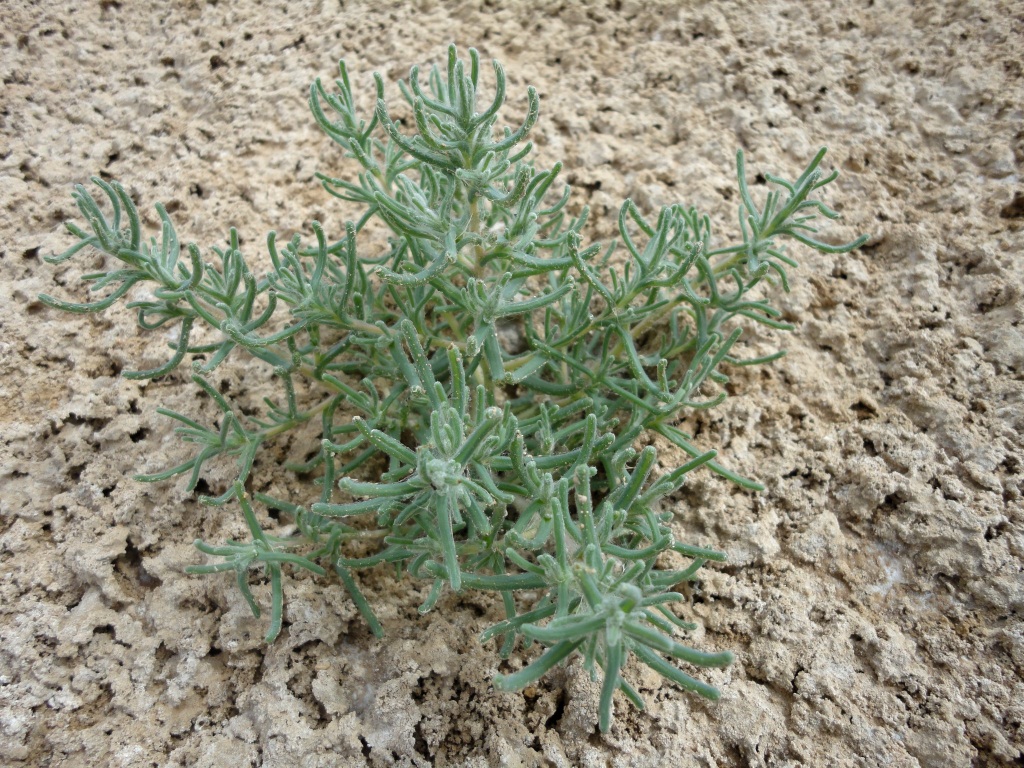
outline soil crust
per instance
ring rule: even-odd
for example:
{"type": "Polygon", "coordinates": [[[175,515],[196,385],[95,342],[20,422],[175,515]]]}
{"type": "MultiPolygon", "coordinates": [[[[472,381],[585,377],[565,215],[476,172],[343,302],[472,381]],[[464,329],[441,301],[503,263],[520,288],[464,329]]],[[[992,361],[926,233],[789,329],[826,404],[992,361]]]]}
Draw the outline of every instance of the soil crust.
{"type": "MultiPolygon", "coordinates": [[[[1024,73],[1024,14],[1013,0],[679,3],[417,2],[7,1],[0,36],[0,373],[0,760],[3,766],[899,766],[1011,766],[1024,762],[1024,482],[1024,304],[1024,73]],[[756,194],[765,194],[764,173],[793,177],[823,144],[842,175],[825,196],[843,215],[823,236],[836,243],[870,232],[869,244],[849,256],[799,254],[791,292],[779,300],[793,333],[752,335],[790,350],[772,366],[735,370],[726,404],[686,424],[727,465],[766,484],[763,494],[745,493],[709,473],[697,473],[675,500],[679,536],[729,552],[729,563],[704,570],[687,611],[700,625],[694,646],[734,649],[738,661],[716,677],[723,699],[707,704],[631,664],[626,673],[650,705],[641,713],[619,700],[611,733],[595,731],[597,688],[575,663],[519,694],[498,693],[490,684],[501,660],[476,638],[501,612],[485,596],[447,596],[427,617],[416,614],[423,590],[382,570],[362,579],[387,633],[375,640],[338,584],[290,574],[284,632],[270,647],[229,576],[187,577],[183,568],[203,560],[192,540],[220,541],[245,531],[234,510],[201,507],[182,481],[145,485],[131,479],[188,456],[157,406],[198,414],[203,407],[183,370],[147,384],[117,374],[166,360],[166,335],[142,332],[124,307],[89,317],[50,311],[35,297],[42,292],[82,301],[81,275],[102,263],[91,255],[54,267],[41,261],[72,242],[61,223],[78,215],[68,193],[91,175],[121,180],[155,230],[154,202],[164,202],[184,239],[217,246],[235,225],[248,256],[260,264],[268,229],[284,240],[318,220],[336,238],[351,212],[319,188],[313,173],[351,170],[307,113],[308,84],[345,59],[366,115],[372,109],[374,69],[392,85],[413,65],[440,62],[451,41],[503,61],[509,76],[508,123],[520,118],[527,83],[539,88],[542,114],[533,135],[542,167],[563,159],[576,202],[592,207],[590,239],[608,241],[624,197],[650,211],[678,201],[708,212],[721,235],[737,235],[734,153],[742,147],[756,194]]],[[[215,383],[233,396],[259,393],[265,368],[223,367],[215,383]]],[[[262,458],[263,483],[287,488],[281,454],[262,458]]],[[[204,480],[213,490],[229,479],[230,467],[213,468],[204,480]]],[[[256,597],[266,603],[270,589],[254,574],[256,597]]]]}

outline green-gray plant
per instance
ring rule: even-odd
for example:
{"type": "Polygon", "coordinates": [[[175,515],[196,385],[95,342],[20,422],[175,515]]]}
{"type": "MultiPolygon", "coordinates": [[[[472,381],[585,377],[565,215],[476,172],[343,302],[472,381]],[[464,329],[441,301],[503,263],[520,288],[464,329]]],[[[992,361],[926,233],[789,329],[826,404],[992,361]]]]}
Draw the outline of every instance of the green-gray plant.
{"type": "Polygon", "coordinates": [[[866,240],[831,246],[814,237],[813,219],[838,215],[811,195],[837,178],[820,170],[823,148],[795,181],[765,175],[776,187],[759,208],[748,188],[742,151],[737,154],[741,243],[714,245],[709,217],[679,204],[646,213],[628,199],[618,213],[619,243],[583,246],[588,210],[570,213],[570,189],[555,187],[562,166],[535,168],[526,137],[539,116],[538,92],[527,89],[528,114],[517,127],[495,129],[507,86],[502,66],[493,62],[494,97],[479,104],[480,60],[475,49],[462,61],[452,46],[444,69],[433,68],[422,83],[417,67],[399,87],[408,107],[404,124],[393,118],[379,74],[374,114],[358,115],[344,61],[334,91],[315,81],[308,100],[317,123],[361,168],[355,180],[320,175],[325,190],[364,211],[335,242],[314,222],[312,241],[266,239],[271,268],[264,278],[251,272],[234,230],[212,260],[192,243],[182,248],[166,210],[157,204],[160,231],[146,238],[137,208],[120,184],[93,178],[112,208],[106,214],[82,185],[73,194],[86,226],[67,225],[78,241],[52,264],[91,247],[111,257],[111,269],[83,276],[102,299],[74,304],[43,295],[46,305],[74,312],[97,312],[142,286],[131,303],[142,329],[177,328],[171,359],[157,368],[124,374],[131,379],[162,377],[191,356],[193,382],[221,411],[216,425],[160,408],[197,449],[185,463],[139,479],[156,482],[184,474],[194,490],[208,461],[233,457],[239,476],[221,494],[200,499],[211,506],[239,505],[251,539],[196,546],[211,559],[191,573],[231,572],[256,617],[261,610],[248,585],[252,568],[263,567],[272,585],[268,642],[283,628],[283,566],[337,576],[375,635],[383,630],[354,573],[386,563],[431,587],[420,611],[430,611],[444,591],[487,590],[499,595],[505,618],[482,634],[508,659],[520,640],[546,649],[524,668],[494,679],[500,690],[520,689],[574,655],[602,682],[599,727],[608,730],[616,690],[641,708],[643,699],[622,674],[631,656],[684,688],[715,699],[719,691],[677,668],[666,656],[697,667],[723,667],[733,655],[695,651],[672,638],[677,630],[693,629],[672,606],[685,600],[673,587],[695,579],[701,565],[724,554],[676,540],[671,499],[689,473],[702,466],[750,490],[761,486],[724,468],[676,425],[692,409],[710,408],[724,400],[725,369],[770,362],[784,353],[742,360],[735,350],[743,322],[788,330],[761,288],[788,288],[786,240],[826,253],[846,253],[866,240]],[[312,460],[289,466],[301,479],[315,478],[308,504],[298,505],[251,490],[261,447],[312,421],[322,436],[312,460]],[[211,374],[238,350],[266,363],[283,390],[258,416],[245,414],[210,383],[211,374]],[[692,459],[664,475],[655,472],[656,449],[636,446],[658,435],[692,459]],[[359,235],[374,220],[389,229],[388,247],[368,254],[359,235]],[[269,533],[256,504],[286,513],[292,524],[269,533]],[[194,340],[202,325],[216,340],[194,340]]]}

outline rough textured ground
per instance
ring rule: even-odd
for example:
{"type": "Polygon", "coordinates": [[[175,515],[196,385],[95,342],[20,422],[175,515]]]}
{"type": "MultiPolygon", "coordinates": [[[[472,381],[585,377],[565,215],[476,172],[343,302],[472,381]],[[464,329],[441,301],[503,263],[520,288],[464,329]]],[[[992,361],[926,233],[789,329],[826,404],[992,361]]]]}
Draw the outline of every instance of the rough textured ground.
{"type": "MultiPolygon", "coordinates": [[[[369,4],[322,2],[5,2],[0,45],[0,616],[0,764],[7,766],[358,766],[363,765],[654,766],[1020,766],[1024,760],[1024,587],[1022,255],[1024,220],[1024,12],[1013,1],[609,3],[586,9],[572,3],[369,4]],[[511,121],[530,82],[542,92],[542,119],[535,133],[543,160],[564,159],[578,198],[602,217],[629,195],[646,207],[683,200],[707,210],[725,231],[735,231],[733,153],[744,147],[751,172],[795,174],[823,143],[844,175],[828,195],[845,216],[828,237],[874,233],[867,247],[849,256],[806,258],[782,307],[797,329],[786,342],[791,354],[770,368],[739,373],[729,403],[690,426],[734,466],[769,486],[755,497],[705,474],[690,484],[677,505],[679,532],[731,553],[729,566],[708,571],[693,595],[697,645],[738,651],[713,706],[631,668],[651,711],[632,713],[623,702],[610,735],[594,731],[596,689],[575,665],[522,694],[497,694],[489,684],[497,658],[474,638],[498,614],[486,599],[447,600],[426,618],[415,615],[422,594],[377,572],[365,581],[389,633],[381,642],[371,637],[340,590],[291,579],[285,633],[271,648],[228,578],[184,577],[196,536],[216,540],[240,531],[234,515],[199,507],[178,482],[144,487],[129,477],[185,454],[155,407],[198,408],[182,373],[147,384],[123,381],[117,371],[163,360],[162,339],[139,333],[123,308],[99,317],[61,316],[34,299],[40,291],[81,298],[77,279],[90,263],[48,267],[40,257],[68,246],[60,223],[74,213],[69,188],[94,173],[120,179],[145,207],[164,200],[186,238],[213,245],[235,224],[249,253],[258,253],[266,230],[305,231],[313,218],[340,233],[346,213],[314,183],[314,170],[339,170],[339,155],[306,114],[306,87],[345,56],[368,106],[373,68],[393,82],[413,64],[439,61],[449,40],[503,60],[510,74],[511,121]]],[[[258,386],[236,367],[222,384],[241,394],[258,386]]],[[[607,217],[592,236],[610,235],[607,217]]]]}

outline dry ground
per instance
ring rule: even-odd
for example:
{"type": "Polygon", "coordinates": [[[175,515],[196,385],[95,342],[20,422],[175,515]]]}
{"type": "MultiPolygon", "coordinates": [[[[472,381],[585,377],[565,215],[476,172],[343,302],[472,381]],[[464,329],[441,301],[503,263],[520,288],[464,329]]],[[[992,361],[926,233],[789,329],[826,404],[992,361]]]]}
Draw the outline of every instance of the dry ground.
{"type": "MultiPolygon", "coordinates": [[[[1024,760],[1024,592],[1022,243],[1024,224],[1024,14],[1013,0],[681,3],[415,3],[80,0],[6,1],[0,31],[0,577],[0,763],[6,766],[358,766],[362,765],[657,766],[1020,766],[1024,760]],[[40,257],[66,247],[71,185],[97,173],[121,180],[149,212],[155,201],[167,203],[183,237],[214,245],[237,225],[248,253],[259,254],[266,230],[307,232],[313,218],[339,234],[347,214],[314,183],[313,172],[341,170],[339,155],[306,114],[306,88],[344,56],[367,106],[375,68],[392,84],[413,64],[440,61],[450,40],[503,60],[509,73],[513,122],[528,82],[541,89],[543,117],[535,132],[542,163],[564,158],[578,200],[594,207],[594,238],[608,238],[620,200],[629,195],[646,207],[679,201],[697,205],[734,232],[733,154],[742,146],[751,171],[793,175],[823,143],[843,175],[827,196],[844,213],[830,239],[873,233],[868,245],[853,255],[806,258],[782,307],[795,325],[788,357],[767,369],[739,373],[729,403],[691,425],[734,466],[765,481],[767,492],[751,496],[705,474],[688,486],[678,505],[678,529],[732,555],[728,567],[708,570],[694,596],[698,645],[736,649],[719,704],[706,704],[631,668],[651,711],[621,713],[610,735],[594,731],[595,688],[574,665],[524,694],[499,694],[488,684],[498,660],[475,636],[498,614],[487,599],[447,599],[426,618],[415,615],[421,592],[378,572],[365,581],[388,632],[380,642],[369,635],[340,589],[291,579],[285,633],[271,648],[228,578],[187,577],[181,570],[200,559],[190,543],[240,532],[233,512],[200,508],[179,482],[145,487],[129,478],[185,454],[155,407],[197,408],[183,373],[146,384],[121,380],[117,372],[161,360],[163,339],[139,333],[123,308],[94,318],[58,314],[35,300],[41,291],[82,298],[76,279],[93,261],[51,268],[40,257]]],[[[219,382],[237,394],[259,389],[246,368],[233,368],[219,382]]]]}

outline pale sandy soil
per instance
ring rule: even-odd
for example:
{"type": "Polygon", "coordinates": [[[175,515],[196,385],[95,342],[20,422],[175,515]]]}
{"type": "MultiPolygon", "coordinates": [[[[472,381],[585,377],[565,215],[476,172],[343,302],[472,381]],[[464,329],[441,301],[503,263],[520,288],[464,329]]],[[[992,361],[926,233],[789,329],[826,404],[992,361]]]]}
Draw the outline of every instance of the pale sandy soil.
{"type": "MultiPolygon", "coordinates": [[[[1024,13],[1016,2],[845,2],[532,4],[295,2],[8,2],[0,26],[0,671],[0,764],[7,766],[356,766],[365,765],[652,766],[991,766],[1024,762],[1024,589],[1022,253],[1024,222],[1024,13]],[[314,183],[313,172],[342,170],[337,150],[314,126],[305,106],[307,84],[346,57],[364,104],[371,104],[373,69],[394,83],[413,63],[439,62],[449,41],[501,59],[510,73],[510,122],[521,108],[527,82],[540,88],[543,114],[535,135],[543,162],[564,159],[579,202],[595,209],[594,238],[608,238],[620,200],[630,195],[645,207],[681,201],[701,206],[726,232],[735,232],[734,151],[744,147],[751,172],[797,173],[821,144],[844,175],[827,196],[844,214],[829,238],[874,234],[867,247],[849,256],[806,257],[782,306],[797,330],[786,339],[790,355],[772,367],[737,373],[729,403],[690,425],[734,467],[765,482],[768,491],[754,496],[702,474],[678,497],[678,531],[730,553],[729,565],[705,571],[689,609],[702,625],[694,644],[737,651],[718,704],[707,704],[631,667],[651,709],[639,714],[620,702],[615,728],[603,737],[593,727],[597,690],[575,665],[522,694],[498,694],[489,683],[499,661],[475,636],[500,614],[488,597],[447,598],[426,618],[416,614],[423,590],[374,571],[363,580],[388,634],[374,640],[337,584],[290,578],[285,632],[270,648],[229,578],[189,577],[182,568],[201,559],[190,542],[242,533],[234,511],[201,508],[179,481],[146,487],[129,478],[187,455],[155,408],[198,409],[183,372],[142,385],[117,378],[118,371],[165,360],[164,338],[140,333],[123,307],[96,318],[59,314],[34,299],[42,291],[81,299],[77,277],[97,264],[95,257],[51,268],[40,257],[66,247],[71,185],[95,174],[120,179],[145,208],[166,202],[184,238],[216,245],[233,224],[257,261],[267,229],[308,232],[313,218],[339,234],[347,214],[314,183]]],[[[239,366],[218,374],[232,395],[258,391],[259,381],[239,366]]],[[[282,482],[269,455],[260,464],[268,482],[282,482]]],[[[208,476],[211,488],[228,477],[226,468],[208,476]]]]}

